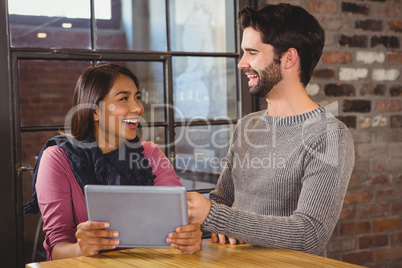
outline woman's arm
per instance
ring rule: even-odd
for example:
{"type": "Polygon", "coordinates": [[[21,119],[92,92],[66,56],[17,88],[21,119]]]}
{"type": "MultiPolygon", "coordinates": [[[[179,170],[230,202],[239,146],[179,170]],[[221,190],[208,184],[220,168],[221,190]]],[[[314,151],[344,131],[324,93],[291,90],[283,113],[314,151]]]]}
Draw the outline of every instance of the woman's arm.
{"type": "Polygon", "coordinates": [[[77,239],[77,243],[61,242],[57,244],[53,247],[52,255],[52,259],[57,259],[81,256],[93,256],[98,254],[102,250],[108,250],[115,249],[119,243],[119,239],[108,239],[111,238],[118,238],[118,232],[104,229],[109,227],[109,223],[105,222],[94,222],[89,221],[80,223],[77,227],[76,237],[77,239]]]}
{"type": "Polygon", "coordinates": [[[113,231],[100,230],[105,223],[87,222],[86,210],[84,197],[81,189],[77,183],[66,156],[64,150],[56,146],[53,146],[46,149],[43,154],[39,166],[36,185],[39,206],[42,214],[43,224],[43,229],[45,233],[45,237],[44,246],[47,251],[48,259],[54,259],[86,255],[90,255],[97,250],[105,249],[109,249],[114,240],[107,239],[101,237],[109,237],[114,238],[113,231]],[[98,246],[99,247],[87,246],[96,243],[105,245],[110,244],[106,247],[98,246]]]}
{"type": "Polygon", "coordinates": [[[152,167],[153,174],[157,176],[154,181],[154,186],[182,186],[182,184],[179,179],[179,178],[170,162],[164,154],[157,145],[151,142],[143,142],[144,152],[144,156],[148,158],[150,166],[152,167]]]}

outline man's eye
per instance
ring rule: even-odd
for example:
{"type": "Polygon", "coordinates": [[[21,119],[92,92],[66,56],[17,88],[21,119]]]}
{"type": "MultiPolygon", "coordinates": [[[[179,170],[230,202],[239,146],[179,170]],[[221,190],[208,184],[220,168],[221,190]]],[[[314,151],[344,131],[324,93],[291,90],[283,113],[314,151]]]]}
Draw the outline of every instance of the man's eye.
{"type": "Polygon", "coordinates": [[[120,101],[127,100],[128,100],[128,97],[124,97],[120,99],[120,101]]]}
{"type": "Polygon", "coordinates": [[[141,95],[137,95],[136,98],[137,100],[141,100],[142,98],[142,96],[141,95]]]}

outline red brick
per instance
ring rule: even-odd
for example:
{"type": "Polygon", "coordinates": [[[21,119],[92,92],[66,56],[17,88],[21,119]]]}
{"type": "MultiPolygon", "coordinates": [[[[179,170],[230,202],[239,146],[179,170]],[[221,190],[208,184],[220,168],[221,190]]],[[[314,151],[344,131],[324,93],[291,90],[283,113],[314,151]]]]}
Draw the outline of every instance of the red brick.
{"type": "Polygon", "coordinates": [[[341,223],[341,229],[340,231],[341,235],[360,234],[369,233],[370,231],[370,222],[350,222],[348,223],[341,223]]]}
{"type": "Polygon", "coordinates": [[[391,112],[402,112],[402,100],[398,99],[399,100],[392,100],[391,103],[391,112]]]}
{"type": "Polygon", "coordinates": [[[387,100],[378,100],[375,105],[377,113],[378,112],[385,113],[385,112],[389,112],[390,110],[391,105],[391,101],[387,100]]]}
{"type": "Polygon", "coordinates": [[[366,249],[376,247],[387,246],[388,244],[388,236],[386,235],[375,235],[371,236],[364,236],[359,238],[359,249],[366,249]]]}
{"type": "Polygon", "coordinates": [[[373,193],[370,191],[366,190],[364,191],[347,192],[346,194],[344,203],[346,204],[361,203],[367,203],[373,200],[373,193]]]}
{"type": "Polygon", "coordinates": [[[376,200],[379,202],[389,201],[396,200],[400,201],[402,197],[401,194],[401,189],[395,188],[391,189],[377,190],[376,196],[376,200]]]}
{"type": "MultiPolygon", "coordinates": [[[[320,24],[324,29],[326,32],[329,31],[333,31],[337,32],[347,30],[351,27],[350,26],[349,19],[345,17],[330,17],[326,16],[326,17],[317,18],[320,24]]],[[[350,54],[348,53],[341,53],[344,54],[349,54],[349,62],[350,60],[350,54]]]]}
{"type": "Polygon", "coordinates": [[[358,265],[364,265],[365,263],[369,263],[373,261],[373,252],[370,250],[365,250],[367,251],[351,252],[353,253],[344,254],[342,258],[342,261],[358,265]]]}
{"type": "Polygon", "coordinates": [[[345,64],[349,64],[351,61],[351,54],[347,52],[329,51],[323,53],[323,63],[327,64],[338,63],[345,64]]]}
{"type": "Polygon", "coordinates": [[[387,216],[388,214],[388,205],[386,204],[372,204],[368,205],[365,205],[360,207],[360,212],[359,214],[360,218],[370,218],[382,216],[387,216]]]}
{"type": "Polygon", "coordinates": [[[402,32],[402,21],[398,21],[392,20],[393,21],[389,21],[389,26],[392,31],[398,32],[402,32]]]}
{"type": "Polygon", "coordinates": [[[359,185],[359,180],[357,176],[354,174],[353,173],[349,181],[348,188],[349,189],[350,189],[354,188],[359,187],[360,183],[359,185]]]}
{"type": "Polygon", "coordinates": [[[402,52],[392,52],[394,53],[389,53],[388,56],[388,60],[390,64],[395,64],[399,65],[402,64],[402,52]]]}
{"type": "Polygon", "coordinates": [[[392,184],[392,175],[388,173],[384,174],[374,174],[370,176],[370,178],[363,182],[363,186],[383,185],[387,186],[392,184]]]}
{"type": "Polygon", "coordinates": [[[308,0],[307,3],[307,10],[312,13],[319,14],[335,14],[337,10],[337,4],[336,2],[326,1],[316,1],[308,0]]]}
{"type": "Polygon", "coordinates": [[[391,158],[389,157],[387,158],[373,159],[372,164],[372,169],[373,171],[384,172],[390,172],[394,171],[396,172],[401,169],[400,168],[402,165],[402,159],[398,158],[391,158]]]}
{"type": "Polygon", "coordinates": [[[322,79],[326,79],[335,78],[335,70],[327,68],[323,69],[316,69],[313,73],[313,78],[322,79]]]}
{"type": "Polygon", "coordinates": [[[340,216],[341,221],[343,219],[350,219],[354,218],[355,214],[355,208],[353,207],[348,207],[346,208],[342,208],[340,216]]]}
{"type": "Polygon", "coordinates": [[[398,48],[400,47],[399,38],[395,36],[375,36],[371,37],[371,46],[372,48],[378,46],[378,45],[382,45],[386,48],[398,48]]]}
{"type": "Polygon", "coordinates": [[[390,118],[390,124],[391,128],[402,128],[402,115],[392,115],[390,118]]]}
{"type": "Polygon", "coordinates": [[[364,15],[368,15],[369,13],[369,9],[367,5],[363,4],[358,4],[346,2],[342,2],[342,12],[346,12],[354,14],[364,15]]]}
{"type": "MultiPolygon", "coordinates": [[[[401,12],[399,8],[396,8],[392,5],[381,4],[376,6],[376,11],[375,9],[376,16],[381,16],[389,18],[393,18],[394,17],[399,19],[401,16],[401,12]]],[[[398,1],[400,0],[396,0],[398,1]]]]}
{"type": "Polygon", "coordinates": [[[398,202],[396,202],[391,205],[391,213],[394,215],[401,215],[402,213],[402,201],[398,202]]]}
{"type": "Polygon", "coordinates": [[[370,112],[371,108],[371,101],[367,100],[344,100],[343,105],[343,112],[354,112],[365,113],[370,112]]]}
{"type": "Polygon", "coordinates": [[[373,227],[373,231],[376,232],[380,232],[393,230],[397,230],[401,228],[401,222],[400,218],[390,218],[386,219],[372,220],[373,227]]]}
{"type": "Polygon", "coordinates": [[[370,19],[366,20],[359,20],[355,22],[355,28],[357,29],[361,29],[367,31],[382,31],[383,29],[382,21],[380,20],[375,20],[370,19]]]}
{"type": "Polygon", "coordinates": [[[384,96],[386,91],[386,86],[382,84],[363,84],[360,90],[360,94],[363,95],[369,95],[384,96]]]}
{"type": "Polygon", "coordinates": [[[353,173],[358,173],[369,172],[370,170],[370,161],[368,160],[362,159],[356,159],[355,161],[354,170],[353,168],[353,173]]]}
{"type": "Polygon", "coordinates": [[[402,258],[402,247],[392,247],[388,248],[380,249],[374,251],[375,261],[384,261],[389,260],[402,258]]]}
{"type": "Polygon", "coordinates": [[[402,232],[397,232],[399,233],[395,233],[391,234],[391,244],[393,245],[398,244],[402,244],[402,232]]]}
{"type": "Polygon", "coordinates": [[[356,154],[356,158],[370,158],[375,157],[382,156],[386,157],[388,152],[388,148],[387,144],[356,144],[355,147],[356,154]]]}
{"type": "Polygon", "coordinates": [[[355,250],[356,248],[356,239],[353,237],[342,237],[338,238],[330,239],[330,240],[327,245],[327,252],[331,252],[346,251],[355,250]]]}

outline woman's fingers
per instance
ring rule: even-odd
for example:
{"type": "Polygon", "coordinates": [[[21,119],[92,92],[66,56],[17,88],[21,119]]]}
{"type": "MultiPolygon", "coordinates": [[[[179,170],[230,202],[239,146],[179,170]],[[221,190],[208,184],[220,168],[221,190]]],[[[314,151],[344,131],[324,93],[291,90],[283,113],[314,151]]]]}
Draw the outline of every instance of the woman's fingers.
{"type": "Polygon", "coordinates": [[[109,223],[105,222],[94,222],[89,221],[81,223],[77,226],[77,231],[75,235],[77,239],[77,242],[81,250],[81,255],[88,256],[93,256],[98,254],[100,250],[110,250],[116,248],[120,241],[116,239],[120,234],[116,231],[103,229],[109,227],[109,223]]]}
{"type": "Polygon", "coordinates": [[[196,223],[190,223],[190,224],[183,226],[178,227],[175,232],[169,234],[166,240],[172,247],[182,251],[183,252],[192,253],[198,251],[201,247],[201,243],[202,233],[200,228],[200,224],[196,223]]]}

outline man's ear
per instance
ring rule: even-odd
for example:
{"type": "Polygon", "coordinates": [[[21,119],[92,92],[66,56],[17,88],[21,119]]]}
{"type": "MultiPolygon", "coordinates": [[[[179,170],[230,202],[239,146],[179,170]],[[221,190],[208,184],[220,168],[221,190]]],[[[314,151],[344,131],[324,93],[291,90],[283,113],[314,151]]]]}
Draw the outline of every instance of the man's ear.
{"type": "Polygon", "coordinates": [[[284,54],[284,56],[285,66],[284,64],[285,69],[288,69],[294,67],[298,61],[298,54],[297,50],[293,48],[289,48],[284,54]]]}
{"type": "Polygon", "coordinates": [[[93,111],[93,118],[94,122],[100,121],[99,120],[99,107],[97,107],[96,110],[93,111]]]}

